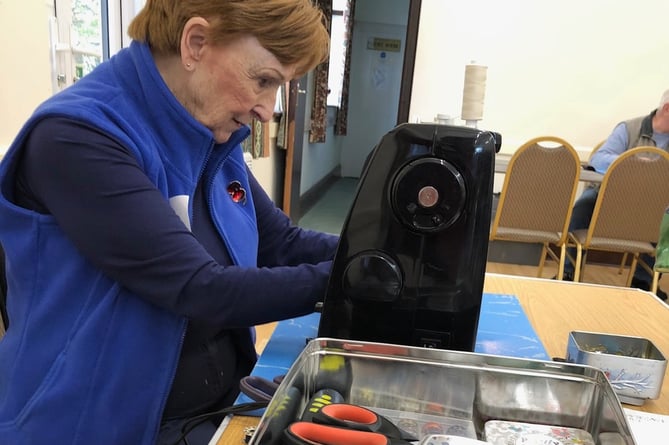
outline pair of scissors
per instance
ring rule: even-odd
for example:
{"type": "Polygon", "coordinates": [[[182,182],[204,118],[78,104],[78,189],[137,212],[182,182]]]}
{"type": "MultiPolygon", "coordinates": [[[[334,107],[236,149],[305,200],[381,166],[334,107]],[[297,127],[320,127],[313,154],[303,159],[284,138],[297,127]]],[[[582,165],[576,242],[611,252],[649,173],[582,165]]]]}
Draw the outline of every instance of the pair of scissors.
{"type": "Polygon", "coordinates": [[[309,421],[300,420],[291,424],[285,429],[283,442],[286,445],[406,445],[415,443],[418,439],[403,431],[386,418],[369,409],[356,405],[344,403],[334,403],[322,406],[318,411],[311,413],[309,421]]]}

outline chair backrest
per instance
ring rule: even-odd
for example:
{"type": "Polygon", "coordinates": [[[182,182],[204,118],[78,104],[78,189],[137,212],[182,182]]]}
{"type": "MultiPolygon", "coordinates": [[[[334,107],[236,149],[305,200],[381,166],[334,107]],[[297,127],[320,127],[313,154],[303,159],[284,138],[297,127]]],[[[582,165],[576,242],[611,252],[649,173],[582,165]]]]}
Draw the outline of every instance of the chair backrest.
{"type": "Polygon", "coordinates": [[[593,238],[602,238],[655,243],[658,239],[662,217],[669,203],[669,153],[656,147],[642,146],[624,152],[611,164],[603,178],[585,243],[586,247],[591,244],[593,238]]]}
{"type": "Polygon", "coordinates": [[[578,154],[571,144],[563,139],[552,136],[542,136],[530,140],[516,150],[509,162],[496,213],[491,236],[494,238],[499,227],[533,230],[561,233],[561,241],[566,240],[569,221],[577,189],[581,166],[578,154]]]}
{"type": "Polygon", "coordinates": [[[607,140],[603,140],[599,142],[592,148],[592,149],[589,155],[588,160],[588,165],[592,159],[592,158],[594,155],[602,146],[606,141],[607,140]]]}

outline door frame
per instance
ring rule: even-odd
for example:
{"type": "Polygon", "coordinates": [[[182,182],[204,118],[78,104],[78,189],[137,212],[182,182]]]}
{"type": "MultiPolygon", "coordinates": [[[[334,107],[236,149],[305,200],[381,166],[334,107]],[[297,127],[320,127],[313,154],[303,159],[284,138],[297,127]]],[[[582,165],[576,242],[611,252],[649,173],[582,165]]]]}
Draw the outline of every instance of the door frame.
{"type": "Polygon", "coordinates": [[[409,115],[416,53],[420,16],[420,12],[422,0],[410,0],[407,24],[407,28],[402,76],[398,106],[397,120],[397,124],[406,123],[409,121],[409,115]]]}
{"type": "MultiPolygon", "coordinates": [[[[296,109],[288,113],[288,124],[289,132],[293,129],[292,134],[289,133],[284,179],[283,203],[282,207],[285,213],[292,219],[293,223],[297,224],[302,215],[300,207],[300,196],[302,164],[304,144],[304,134],[306,118],[306,88],[300,88],[300,85],[306,85],[307,78],[306,76],[295,82],[291,82],[289,103],[296,103],[296,109]]],[[[407,19],[407,26],[400,92],[398,103],[397,124],[408,123],[416,52],[421,4],[423,0],[409,0],[409,5],[407,19]]]]}
{"type": "Polygon", "coordinates": [[[289,82],[287,117],[287,137],[286,158],[284,170],[284,177],[282,209],[292,220],[296,225],[301,216],[300,209],[300,192],[305,125],[307,98],[305,86],[309,78],[305,75],[299,79],[289,82]]]}

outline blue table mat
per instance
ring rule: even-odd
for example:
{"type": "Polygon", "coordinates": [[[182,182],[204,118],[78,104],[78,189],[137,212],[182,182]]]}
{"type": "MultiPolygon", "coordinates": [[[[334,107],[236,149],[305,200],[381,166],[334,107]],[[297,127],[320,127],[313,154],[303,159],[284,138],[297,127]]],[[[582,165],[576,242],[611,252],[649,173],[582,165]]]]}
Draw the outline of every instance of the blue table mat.
{"type": "MultiPolygon", "coordinates": [[[[484,293],[483,295],[475,348],[475,352],[479,353],[542,360],[551,360],[526,316],[517,298],[512,295],[484,293]]],[[[306,316],[282,321],[278,323],[275,330],[257,362],[251,374],[271,380],[275,377],[286,374],[309,340],[317,336],[320,314],[314,313],[306,316]]],[[[253,402],[247,395],[240,394],[235,404],[253,402]]],[[[262,409],[250,414],[261,415],[262,409]]]]}

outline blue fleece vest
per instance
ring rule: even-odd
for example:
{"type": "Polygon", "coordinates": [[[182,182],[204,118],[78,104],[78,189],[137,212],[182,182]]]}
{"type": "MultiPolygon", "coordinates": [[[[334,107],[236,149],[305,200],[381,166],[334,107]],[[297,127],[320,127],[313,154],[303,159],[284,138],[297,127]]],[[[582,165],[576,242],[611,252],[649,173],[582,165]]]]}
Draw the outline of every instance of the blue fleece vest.
{"type": "Polygon", "coordinates": [[[41,215],[13,204],[14,168],[26,138],[36,122],[45,117],[59,115],[82,120],[114,138],[135,155],[140,166],[189,227],[192,198],[199,180],[203,180],[212,218],[237,266],[256,266],[258,239],[252,196],[247,196],[248,204],[240,206],[228,197],[227,185],[238,180],[246,190],[250,190],[240,142],[249,134],[247,127],[233,134],[228,143],[216,145],[210,131],[192,118],[170,92],[157,71],[148,47],[135,42],[72,86],[42,104],[20,132],[0,165],[0,240],[6,253],[10,328],[0,343],[0,444],[40,444],[48,442],[76,445],[103,444],[154,444],[162,412],[172,382],[186,326],[185,319],[142,300],[99,271],[79,253],[50,215],[41,215]]]}

